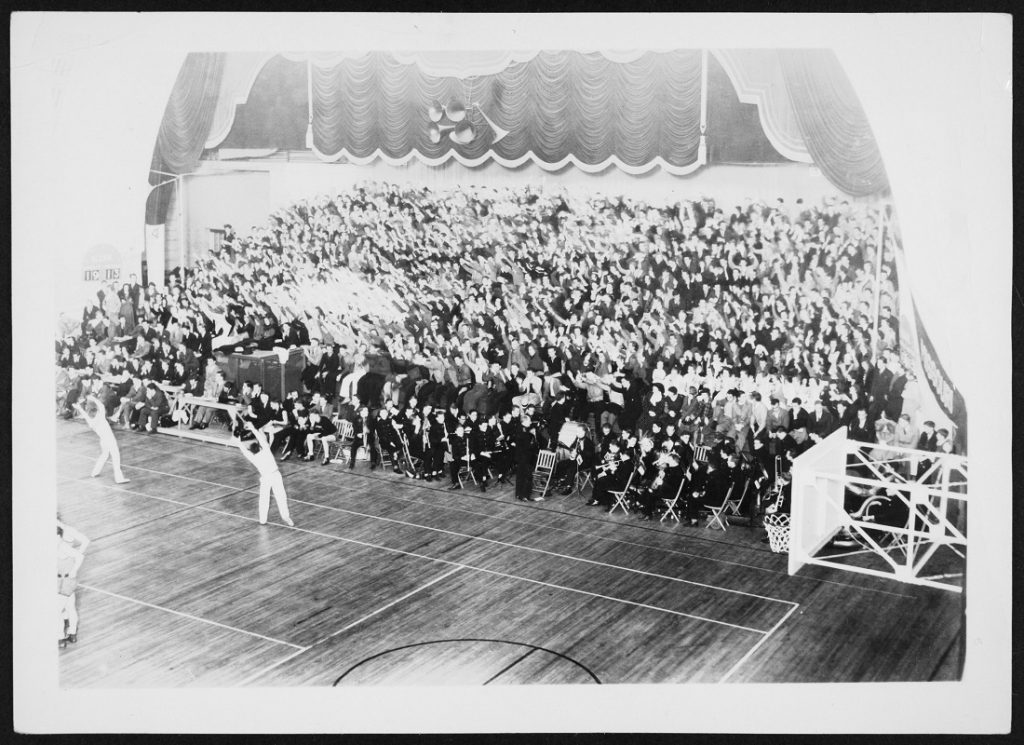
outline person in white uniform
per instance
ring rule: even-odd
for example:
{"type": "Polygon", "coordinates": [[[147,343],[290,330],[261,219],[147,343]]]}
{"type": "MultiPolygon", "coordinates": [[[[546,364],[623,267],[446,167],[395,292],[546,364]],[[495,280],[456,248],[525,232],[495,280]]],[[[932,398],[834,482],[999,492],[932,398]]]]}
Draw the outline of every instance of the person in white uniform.
{"type": "Polygon", "coordinates": [[[99,475],[108,458],[111,460],[116,484],[122,484],[130,481],[124,475],[121,468],[121,459],[118,444],[115,436],[105,415],[105,408],[99,399],[94,395],[87,396],[88,406],[84,408],[76,402],[75,407],[79,410],[89,427],[98,435],[101,448],[101,452],[91,474],[94,478],[99,475]]]}
{"type": "Polygon", "coordinates": [[[59,648],[65,648],[68,643],[76,643],[79,622],[76,593],[77,587],[77,575],[85,556],[84,552],[90,540],[78,531],[63,523],[57,518],[57,542],[58,644],[59,648]]]}
{"type": "Polygon", "coordinates": [[[269,511],[271,492],[273,495],[282,521],[292,528],[294,524],[290,517],[282,476],[265,435],[254,427],[251,422],[246,421],[246,425],[257,441],[247,447],[241,440],[233,439],[242,454],[256,467],[260,474],[258,511],[260,524],[266,524],[269,511]]]}

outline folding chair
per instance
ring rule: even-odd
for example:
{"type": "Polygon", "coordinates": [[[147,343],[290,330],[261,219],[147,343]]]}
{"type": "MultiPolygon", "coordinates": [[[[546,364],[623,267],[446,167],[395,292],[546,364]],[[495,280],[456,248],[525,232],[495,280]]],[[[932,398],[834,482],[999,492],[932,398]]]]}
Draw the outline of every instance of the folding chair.
{"type": "Polygon", "coordinates": [[[698,462],[703,463],[708,461],[710,451],[710,447],[705,445],[699,445],[694,448],[694,462],[698,462]]]}
{"type": "Polygon", "coordinates": [[[677,523],[680,522],[680,516],[677,507],[683,491],[684,486],[687,484],[688,478],[681,479],[679,487],[674,497],[670,499],[662,499],[663,514],[658,522],[663,522],[666,518],[674,519],[677,523]]]}
{"type": "Polygon", "coordinates": [[[556,459],[556,455],[555,451],[549,450],[539,450],[533,475],[531,493],[538,493],[541,499],[545,498],[552,481],[556,459]]]}
{"type": "Polygon", "coordinates": [[[704,507],[710,512],[710,514],[704,528],[712,528],[716,525],[723,531],[727,531],[726,523],[722,518],[730,501],[735,485],[730,485],[721,504],[717,506],[708,506],[704,507]]]}
{"type": "Polygon", "coordinates": [[[583,491],[589,483],[591,486],[593,482],[593,469],[578,469],[576,474],[575,483],[575,496],[582,496],[583,491]]]}
{"type": "MultiPolygon", "coordinates": [[[[337,419],[333,421],[337,431],[335,437],[335,451],[333,455],[328,452],[328,457],[335,459],[343,458],[345,453],[350,447],[354,439],[354,432],[352,422],[347,420],[337,419]]],[[[318,439],[314,445],[315,450],[318,446],[322,452],[323,448],[323,442],[318,439]]]]}
{"type": "Polygon", "coordinates": [[[624,488],[620,491],[609,491],[609,494],[613,497],[615,501],[612,507],[609,511],[610,515],[616,508],[621,508],[624,513],[629,513],[628,503],[626,496],[628,493],[633,479],[638,470],[635,467],[630,475],[624,488]]]}
{"type": "MultiPolygon", "coordinates": [[[[750,484],[750,479],[746,479],[743,484],[743,488],[740,493],[739,497],[726,499],[725,508],[726,514],[730,516],[742,516],[740,511],[742,503],[750,484]]],[[[733,489],[730,489],[730,494],[733,493],[733,489]]]]}
{"type": "Polygon", "coordinates": [[[381,447],[379,440],[375,437],[374,448],[378,455],[378,460],[381,468],[389,468],[394,466],[390,452],[381,447]]]}

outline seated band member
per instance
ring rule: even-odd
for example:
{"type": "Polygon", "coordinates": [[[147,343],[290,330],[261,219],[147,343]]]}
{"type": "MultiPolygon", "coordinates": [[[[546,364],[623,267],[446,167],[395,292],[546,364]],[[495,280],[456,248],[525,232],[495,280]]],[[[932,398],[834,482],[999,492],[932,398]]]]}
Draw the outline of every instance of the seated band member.
{"type": "MultiPolygon", "coordinates": [[[[402,434],[407,452],[411,459],[418,459],[421,463],[423,457],[422,426],[422,419],[411,400],[402,418],[402,434]]],[[[409,469],[413,471],[410,475],[415,476],[415,472],[410,462],[409,469]]]]}
{"type": "Polygon", "coordinates": [[[503,427],[502,422],[495,414],[488,418],[489,429],[495,434],[495,443],[491,457],[491,469],[499,483],[508,483],[505,476],[509,469],[513,454],[514,440],[510,440],[506,435],[506,431],[512,432],[512,428],[507,425],[503,427]]]}
{"type": "Polygon", "coordinates": [[[492,464],[492,458],[497,442],[497,435],[487,419],[480,419],[476,431],[470,434],[470,450],[472,458],[472,466],[475,477],[480,485],[482,491],[486,491],[490,476],[489,469],[492,464]]]}
{"type": "Polygon", "coordinates": [[[595,469],[596,475],[593,492],[591,498],[586,504],[590,506],[599,506],[606,507],[609,512],[613,508],[611,492],[622,490],[626,485],[633,470],[633,464],[625,454],[621,452],[620,440],[614,439],[608,442],[608,451],[595,469]]]}
{"type": "Polygon", "coordinates": [[[586,427],[576,422],[565,422],[557,428],[556,463],[553,477],[555,488],[564,493],[568,492],[575,480],[579,464],[577,458],[586,435],[586,427]]]}
{"type": "Polygon", "coordinates": [[[438,410],[430,417],[430,421],[425,425],[426,429],[428,447],[424,465],[424,478],[428,481],[442,478],[444,462],[444,456],[447,451],[447,433],[445,427],[445,414],[444,410],[438,410]]]}
{"type": "Polygon", "coordinates": [[[330,463],[330,446],[336,439],[337,427],[328,419],[315,411],[309,413],[309,425],[305,440],[305,446],[306,454],[302,460],[309,461],[313,459],[314,446],[315,442],[320,441],[323,448],[323,457],[321,463],[325,466],[330,463]]]}
{"type": "Polygon", "coordinates": [[[373,423],[368,406],[362,406],[357,411],[352,420],[353,430],[353,436],[349,450],[348,467],[351,469],[355,467],[355,463],[359,449],[363,448],[368,455],[372,449],[372,439],[373,423]]]}
{"type": "Polygon", "coordinates": [[[391,461],[393,470],[397,473],[401,473],[400,462],[400,452],[401,446],[393,423],[392,412],[390,408],[382,408],[378,413],[374,425],[374,431],[377,446],[371,456],[371,471],[376,468],[383,453],[387,453],[391,461]]]}
{"type": "Polygon", "coordinates": [[[685,470],[674,452],[669,451],[660,453],[654,461],[655,476],[648,486],[639,492],[639,499],[642,509],[642,519],[649,519],[653,516],[655,507],[663,500],[670,500],[674,498],[685,476],[685,470]]]}
{"type": "Polygon", "coordinates": [[[710,459],[702,468],[695,470],[691,476],[691,486],[689,490],[689,498],[686,505],[686,513],[691,525],[695,525],[698,521],[699,510],[703,507],[721,505],[724,500],[725,496],[733,482],[730,470],[717,464],[714,459],[710,459]]]}
{"type": "Polygon", "coordinates": [[[448,489],[458,490],[462,488],[459,478],[459,473],[465,462],[467,442],[466,441],[464,428],[460,425],[456,424],[453,430],[447,436],[448,452],[451,458],[449,465],[449,469],[451,480],[451,484],[448,489]]]}
{"type": "Polygon", "coordinates": [[[509,484],[508,477],[515,461],[516,438],[521,425],[519,416],[513,416],[512,411],[506,411],[501,417],[495,426],[498,433],[498,440],[495,461],[495,467],[498,474],[498,483],[509,484]]]}
{"type": "Polygon", "coordinates": [[[410,477],[414,476],[413,466],[409,457],[405,431],[406,416],[403,411],[395,411],[389,419],[391,434],[391,442],[393,442],[395,459],[393,459],[395,473],[402,473],[410,477]]]}
{"type": "Polygon", "coordinates": [[[684,488],[683,501],[683,513],[690,525],[697,525],[699,513],[705,496],[709,475],[712,468],[711,461],[702,462],[694,460],[687,473],[687,483],[684,488]]]}
{"type": "MultiPolygon", "coordinates": [[[[659,474],[657,464],[661,452],[655,450],[653,438],[644,438],[636,442],[635,449],[636,456],[635,460],[637,473],[634,479],[633,486],[639,489],[647,489],[659,474]]],[[[678,456],[673,451],[672,453],[678,461],[678,456]]],[[[627,442],[633,442],[632,438],[627,442]]]]}

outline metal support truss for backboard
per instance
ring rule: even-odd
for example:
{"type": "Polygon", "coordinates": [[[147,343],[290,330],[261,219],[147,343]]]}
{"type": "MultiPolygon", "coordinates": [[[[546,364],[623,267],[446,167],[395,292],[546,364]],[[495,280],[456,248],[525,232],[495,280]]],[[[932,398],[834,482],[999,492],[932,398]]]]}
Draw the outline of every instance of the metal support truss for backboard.
{"type": "Polygon", "coordinates": [[[863,574],[893,578],[903,582],[961,592],[963,561],[966,555],[967,459],[961,456],[846,440],[845,427],[796,459],[793,466],[792,535],[790,543],[789,571],[791,575],[807,564],[830,567],[863,574]],[[889,525],[878,522],[862,508],[850,514],[844,507],[846,494],[849,489],[884,497],[902,504],[908,514],[905,524],[889,525]],[[955,570],[929,574],[929,565],[948,552],[955,570]],[[838,551],[828,546],[839,533],[849,538],[854,550],[838,551]]]}

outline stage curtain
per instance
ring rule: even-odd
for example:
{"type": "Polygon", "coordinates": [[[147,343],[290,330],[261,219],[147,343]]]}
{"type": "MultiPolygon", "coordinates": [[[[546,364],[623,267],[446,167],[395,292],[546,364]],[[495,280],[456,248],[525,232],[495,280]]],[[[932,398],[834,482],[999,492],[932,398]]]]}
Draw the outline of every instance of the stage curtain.
{"type": "MultiPolygon", "coordinates": [[[[762,107],[756,103],[744,102],[716,54],[708,54],[707,94],[707,155],[709,164],[762,164],[791,162],[789,158],[781,152],[762,123],[762,107]]],[[[797,128],[794,120],[793,129],[797,128]]]]}
{"type": "Polygon", "coordinates": [[[392,54],[376,53],[341,60],[337,65],[313,67],[313,117],[314,149],[325,160],[347,159],[363,163],[379,157],[397,165],[415,157],[433,165],[453,158],[470,167],[491,160],[513,168],[531,159],[546,170],[556,170],[572,163],[593,173],[614,164],[631,173],[642,173],[658,166],[679,174],[696,169],[699,140],[701,52],[685,50],[663,53],[646,53],[629,63],[613,62],[600,53],[542,52],[497,74],[463,78],[426,75],[418,65],[400,63],[392,54]],[[456,100],[469,107],[467,118],[475,129],[475,140],[465,145],[454,144],[445,131],[439,143],[430,143],[428,110],[434,101],[444,104],[456,100]],[[495,127],[508,133],[501,137],[495,127]]]}
{"type": "Polygon", "coordinates": [[[779,50],[779,57],[785,82],[803,138],[815,164],[836,187],[853,196],[878,195],[888,191],[889,186],[880,151],[857,96],[832,50],[779,50]]]}
{"type": "MultiPolygon", "coordinates": [[[[210,131],[217,105],[225,57],[224,53],[190,53],[185,59],[169,98],[159,130],[153,155],[151,169],[173,174],[183,174],[194,171],[210,131]]],[[[173,183],[152,191],[147,200],[146,224],[163,224],[166,220],[167,210],[174,187],[173,183]]],[[[172,177],[151,171],[148,182],[152,185],[167,181],[172,177]]]]}

